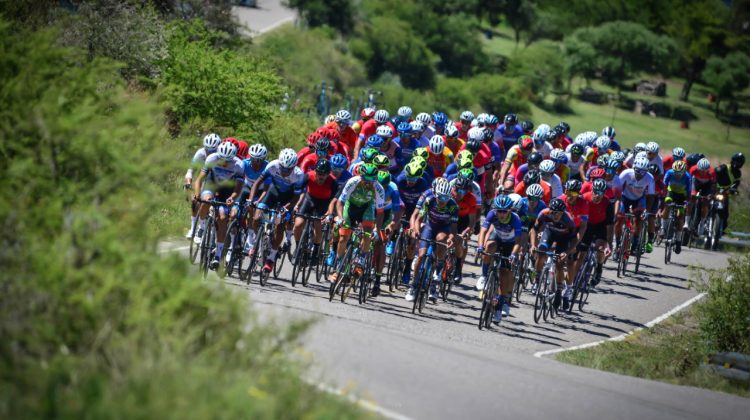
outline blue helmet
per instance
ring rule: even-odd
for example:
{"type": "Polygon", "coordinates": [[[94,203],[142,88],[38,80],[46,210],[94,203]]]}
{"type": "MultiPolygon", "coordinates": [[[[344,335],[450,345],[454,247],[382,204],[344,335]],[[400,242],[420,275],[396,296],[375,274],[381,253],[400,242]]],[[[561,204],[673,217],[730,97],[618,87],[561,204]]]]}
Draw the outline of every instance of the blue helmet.
{"type": "Polygon", "coordinates": [[[499,195],[494,199],[493,203],[493,207],[496,209],[501,210],[510,210],[513,204],[513,200],[509,197],[505,195],[499,195]]]}
{"type": "Polygon", "coordinates": [[[402,122],[397,126],[397,130],[400,136],[401,135],[408,135],[411,133],[412,129],[411,124],[408,122],[402,122]]]}
{"type": "Polygon", "coordinates": [[[498,117],[493,114],[490,114],[489,116],[485,118],[485,124],[490,125],[495,125],[499,124],[499,120],[498,117]]]}
{"type": "Polygon", "coordinates": [[[348,164],[348,160],[343,154],[339,153],[334,155],[333,155],[330,160],[331,165],[333,169],[342,169],[346,168],[348,164]]]}
{"type": "Polygon", "coordinates": [[[432,116],[433,121],[435,125],[444,125],[447,123],[448,119],[446,114],[442,112],[434,112],[432,116]]]}
{"type": "Polygon", "coordinates": [[[377,135],[373,135],[367,138],[366,147],[370,147],[378,149],[382,146],[384,142],[383,138],[377,135]]]}

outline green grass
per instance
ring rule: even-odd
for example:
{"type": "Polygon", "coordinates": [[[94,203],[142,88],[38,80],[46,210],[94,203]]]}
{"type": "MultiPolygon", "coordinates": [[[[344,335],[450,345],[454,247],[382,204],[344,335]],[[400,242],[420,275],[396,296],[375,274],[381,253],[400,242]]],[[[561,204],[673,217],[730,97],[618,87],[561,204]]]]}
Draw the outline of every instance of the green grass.
{"type": "Polygon", "coordinates": [[[691,311],[676,316],[652,328],[636,333],[621,342],[610,342],[591,348],[560,353],[556,360],[571,364],[680,385],[693,386],[750,397],[750,384],[731,381],[718,375],[702,370],[699,365],[706,360],[708,353],[699,333],[698,325],[691,311]]]}

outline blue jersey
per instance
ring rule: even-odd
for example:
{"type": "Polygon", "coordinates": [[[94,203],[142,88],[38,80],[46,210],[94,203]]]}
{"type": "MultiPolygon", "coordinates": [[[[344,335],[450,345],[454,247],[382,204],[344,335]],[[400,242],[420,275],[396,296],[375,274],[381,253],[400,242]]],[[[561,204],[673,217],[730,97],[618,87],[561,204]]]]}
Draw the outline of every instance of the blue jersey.
{"type": "Polygon", "coordinates": [[[399,190],[396,184],[392,180],[384,189],[385,194],[384,199],[384,204],[383,211],[397,211],[403,204],[401,200],[399,190]]]}
{"type": "Polygon", "coordinates": [[[610,150],[615,151],[621,151],[621,147],[617,141],[613,139],[611,139],[610,150]]]}
{"type": "Polygon", "coordinates": [[[691,196],[691,190],[692,186],[691,177],[686,171],[680,178],[677,178],[674,170],[670,169],[666,174],[664,179],[664,183],[667,187],[668,191],[673,193],[687,196],[691,196]]]}
{"type": "Polygon", "coordinates": [[[351,172],[345,169],[342,172],[336,179],[337,186],[338,186],[340,190],[347,182],[353,176],[351,172]]]}
{"type": "Polygon", "coordinates": [[[458,222],[459,205],[451,198],[445,205],[440,206],[437,199],[433,196],[431,188],[420,197],[416,207],[423,217],[424,223],[433,226],[441,227],[450,225],[458,222]]]}
{"type": "Polygon", "coordinates": [[[489,147],[493,158],[492,162],[494,163],[498,163],[503,162],[504,159],[503,152],[498,145],[498,144],[493,141],[486,143],[489,147]]]}
{"type": "Polygon", "coordinates": [[[400,193],[400,197],[410,216],[410,214],[416,206],[422,193],[428,190],[430,184],[425,181],[424,178],[419,178],[414,184],[410,186],[407,184],[406,175],[402,173],[396,179],[396,186],[400,193]]]}
{"type": "MultiPolygon", "coordinates": [[[[244,186],[243,191],[249,192],[249,189],[253,186],[254,182],[258,179],[267,166],[269,161],[264,160],[259,170],[252,169],[251,159],[246,159],[243,161],[244,181],[244,186]]],[[[265,183],[267,185],[271,183],[270,177],[265,183]]],[[[263,188],[260,185],[259,188],[263,188]]]]}
{"type": "MultiPolygon", "coordinates": [[[[443,177],[447,179],[448,181],[452,181],[454,179],[458,176],[458,166],[457,162],[453,162],[447,166],[446,170],[443,175],[443,177]]],[[[474,179],[478,179],[477,170],[473,166],[472,170],[474,174],[474,179]]]]}
{"type": "Polygon", "coordinates": [[[293,192],[299,195],[304,174],[299,167],[293,167],[286,176],[283,175],[281,166],[278,160],[275,160],[268,163],[258,179],[265,181],[269,179],[278,192],[293,192]]]}
{"type": "Polygon", "coordinates": [[[406,139],[397,138],[393,140],[400,146],[402,162],[398,163],[402,166],[406,164],[412,157],[414,150],[421,147],[427,147],[428,143],[421,138],[417,139],[410,137],[406,139]]]}
{"type": "Polygon", "coordinates": [[[503,142],[504,148],[506,151],[518,144],[518,140],[520,136],[524,135],[524,132],[521,128],[519,124],[514,125],[509,133],[505,131],[506,127],[506,124],[501,124],[496,130],[495,134],[495,138],[501,137],[503,142]]]}
{"type": "Polygon", "coordinates": [[[515,242],[516,238],[521,236],[523,232],[523,229],[520,217],[514,213],[510,213],[510,216],[506,222],[500,220],[495,210],[491,209],[487,214],[482,224],[483,228],[487,229],[491,226],[494,226],[496,235],[502,243],[511,243],[515,242]]]}

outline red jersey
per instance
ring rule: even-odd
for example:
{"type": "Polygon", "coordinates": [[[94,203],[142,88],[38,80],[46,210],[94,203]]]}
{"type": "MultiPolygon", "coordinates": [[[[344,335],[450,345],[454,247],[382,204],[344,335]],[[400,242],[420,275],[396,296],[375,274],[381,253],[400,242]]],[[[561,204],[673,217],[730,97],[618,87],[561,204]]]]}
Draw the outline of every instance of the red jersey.
{"type": "MultiPolygon", "coordinates": [[[[605,190],[604,196],[610,201],[618,200],[618,191],[614,188],[610,186],[605,190]]],[[[581,190],[581,194],[592,193],[593,189],[593,184],[590,180],[583,183],[581,190]]]]}
{"type": "Polygon", "coordinates": [[[458,129],[459,133],[458,138],[464,141],[464,142],[468,140],[468,132],[470,128],[471,127],[467,124],[466,128],[465,126],[464,128],[464,124],[460,121],[453,124],[458,129]]]}
{"type": "MultiPolygon", "coordinates": [[[[551,187],[547,182],[542,180],[539,184],[543,190],[543,195],[542,200],[546,204],[548,204],[552,197],[551,187]]],[[[526,189],[527,187],[523,181],[517,183],[514,188],[514,192],[522,196],[522,197],[526,197],[526,189]]]]}
{"type": "Polygon", "coordinates": [[[374,119],[370,119],[363,124],[360,131],[359,135],[359,139],[364,140],[371,136],[376,134],[377,127],[379,126],[378,122],[374,119]]]}
{"type": "Polygon", "coordinates": [[[322,185],[317,183],[318,174],[313,170],[306,172],[303,181],[306,185],[307,189],[306,192],[311,197],[320,200],[325,200],[332,199],[337,189],[336,179],[330,173],[326,178],[322,185]]]}
{"type": "MultiPolygon", "coordinates": [[[[297,153],[298,161],[297,166],[304,170],[302,172],[307,172],[302,163],[311,156],[315,156],[315,160],[313,162],[313,168],[317,161],[317,157],[313,149],[308,146],[302,149],[297,153]]],[[[335,148],[333,148],[328,150],[328,158],[330,159],[333,155],[337,153],[342,153],[335,148]]]]}
{"type": "Polygon", "coordinates": [[[606,196],[602,197],[599,203],[595,203],[593,200],[593,192],[588,192],[581,195],[588,206],[588,225],[597,225],[606,222],[608,219],[608,211],[610,200],[606,196]]]}
{"type": "MultiPolygon", "coordinates": [[[[673,155],[669,155],[665,157],[662,159],[664,173],[671,169],[675,161],[673,155]]],[[[684,158],[680,160],[684,161],[684,158]]]]}
{"type": "Polygon", "coordinates": [[[477,199],[472,192],[466,192],[461,200],[458,200],[453,194],[453,198],[457,203],[459,207],[459,211],[458,213],[459,217],[463,217],[475,214],[478,208],[477,199]]]}
{"type": "MultiPolygon", "coordinates": [[[[358,138],[356,133],[350,126],[346,126],[343,130],[339,131],[338,125],[333,121],[326,126],[335,130],[339,133],[339,140],[338,144],[343,144],[348,151],[353,151],[356,144],[358,138]]],[[[345,156],[350,157],[347,153],[345,156]]]]}
{"type": "Polygon", "coordinates": [[[689,173],[693,180],[694,185],[702,185],[708,183],[716,183],[717,181],[716,173],[714,168],[709,167],[708,171],[700,171],[696,165],[695,165],[689,169],[689,173]]]}
{"type": "Polygon", "coordinates": [[[567,195],[563,194],[558,197],[564,201],[566,205],[566,209],[573,217],[576,227],[579,228],[582,222],[588,222],[589,214],[589,209],[588,202],[580,196],[576,199],[575,204],[571,204],[567,195]]]}

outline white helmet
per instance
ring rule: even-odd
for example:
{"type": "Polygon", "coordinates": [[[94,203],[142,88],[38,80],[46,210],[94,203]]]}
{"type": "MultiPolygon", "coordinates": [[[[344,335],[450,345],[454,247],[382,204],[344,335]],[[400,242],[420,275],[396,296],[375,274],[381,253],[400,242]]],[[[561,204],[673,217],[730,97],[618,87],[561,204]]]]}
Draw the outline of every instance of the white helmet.
{"type": "Polygon", "coordinates": [[[450,138],[456,137],[460,134],[458,128],[454,126],[456,125],[451,124],[446,127],[445,133],[447,137],[452,137],[450,138]]]}
{"type": "Polygon", "coordinates": [[[587,146],[592,147],[595,143],[596,139],[598,138],[598,134],[594,131],[588,131],[587,133],[586,131],[587,146]]]}
{"type": "Polygon", "coordinates": [[[475,118],[471,120],[470,127],[477,127],[479,124],[479,122],[477,118],[475,118]]]}
{"type": "Polygon", "coordinates": [[[476,116],[477,124],[485,124],[486,120],[489,115],[490,114],[485,113],[481,113],[476,116]]]}
{"type": "Polygon", "coordinates": [[[439,181],[434,183],[434,191],[436,195],[449,195],[451,191],[451,186],[449,182],[444,178],[440,177],[440,178],[436,178],[436,180],[437,181],[437,179],[442,179],[442,181],[439,181]]]}
{"type": "Polygon", "coordinates": [[[279,163],[283,168],[290,169],[294,167],[297,163],[297,155],[293,149],[289,148],[285,148],[280,152],[279,157],[279,163]]]}
{"type": "Polygon", "coordinates": [[[393,135],[392,128],[391,130],[390,126],[384,124],[380,126],[376,129],[376,133],[378,136],[391,138],[393,135]]]}
{"type": "Polygon", "coordinates": [[[602,131],[602,136],[606,136],[610,138],[611,139],[615,137],[616,133],[614,128],[610,126],[606,126],[602,131]]]}
{"type": "Polygon", "coordinates": [[[413,109],[408,106],[402,106],[398,109],[397,114],[401,117],[407,119],[411,117],[413,112],[412,110],[413,109]]]}
{"type": "Polygon", "coordinates": [[[470,140],[474,140],[483,141],[484,137],[484,131],[482,128],[478,127],[472,127],[468,132],[468,139],[470,140]]]}
{"type": "Polygon", "coordinates": [[[646,146],[646,144],[642,142],[640,142],[635,144],[633,151],[636,153],[640,152],[645,150],[646,146]]]}
{"type": "Polygon", "coordinates": [[[443,153],[445,146],[443,137],[440,135],[434,135],[429,141],[429,148],[432,154],[439,155],[443,153]]]}
{"type": "Polygon", "coordinates": [[[335,115],[335,121],[338,122],[342,122],[347,123],[351,121],[351,116],[350,112],[344,109],[340,109],[335,115]]]}
{"type": "Polygon", "coordinates": [[[595,145],[601,150],[609,150],[609,149],[611,145],[611,141],[610,137],[604,135],[597,137],[595,145]]]}
{"type": "Polygon", "coordinates": [[[516,193],[512,193],[508,195],[508,198],[510,198],[512,202],[512,206],[511,206],[513,211],[518,211],[521,209],[522,205],[522,196],[516,193]]]}
{"type": "Polygon", "coordinates": [[[237,149],[235,145],[229,142],[223,142],[218,146],[217,153],[220,158],[227,160],[234,158],[236,155],[237,149]]]}
{"type": "Polygon", "coordinates": [[[698,169],[704,171],[709,169],[710,167],[710,163],[708,159],[704,158],[703,158],[699,160],[697,164],[698,169]]]}
{"type": "Polygon", "coordinates": [[[549,132],[550,128],[550,126],[546,124],[541,124],[533,133],[533,135],[532,135],[534,143],[538,144],[540,143],[544,143],[546,140],[547,133],[549,132]]]}
{"type": "Polygon", "coordinates": [[[328,124],[334,122],[336,118],[335,115],[331,114],[326,117],[324,121],[324,124],[328,124]]]}
{"type": "Polygon", "coordinates": [[[260,144],[255,144],[250,147],[248,151],[248,155],[252,158],[257,159],[265,159],[267,156],[267,149],[264,145],[260,144]]]}
{"type": "Polygon", "coordinates": [[[546,159],[541,162],[539,166],[539,170],[544,174],[551,174],[555,172],[556,167],[555,162],[549,159],[546,159]]]}
{"type": "Polygon", "coordinates": [[[421,132],[425,130],[425,125],[421,122],[417,120],[415,120],[410,123],[412,131],[415,132],[421,132]]]}
{"type": "Polygon", "coordinates": [[[538,184],[532,184],[527,187],[526,191],[526,195],[529,197],[533,197],[539,199],[543,197],[544,192],[542,187],[538,184]]]}
{"type": "Polygon", "coordinates": [[[577,144],[585,148],[586,147],[588,146],[587,137],[587,133],[581,133],[576,136],[576,137],[573,144],[577,144]]]}
{"type": "Polygon", "coordinates": [[[474,115],[471,111],[467,110],[464,110],[460,115],[460,120],[463,121],[470,121],[474,120],[475,116],[474,115]]]}
{"type": "Polygon", "coordinates": [[[214,150],[220,145],[222,141],[219,135],[214,133],[210,133],[204,137],[203,142],[204,147],[208,150],[214,150]]]}
{"type": "Polygon", "coordinates": [[[681,159],[685,157],[686,153],[686,152],[683,148],[679,147],[675,147],[672,151],[672,155],[676,158],[681,159]]]}
{"type": "Polygon", "coordinates": [[[646,159],[648,159],[648,156],[646,150],[638,152],[635,156],[635,159],[641,158],[646,159]]]}
{"type": "Polygon", "coordinates": [[[648,142],[645,147],[645,150],[650,153],[658,153],[660,148],[659,149],[659,144],[653,141],[649,142],[648,142]]]}
{"type": "Polygon", "coordinates": [[[378,123],[383,124],[387,122],[390,116],[387,110],[382,109],[377,111],[376,112],[374,118],[378,123]]]}
{"type": "Polygon", "coordinates": [[[633,168],[637,170],[642,170],[644,171],[648,169],[649,161],[647,158],[639,157],[637,158],[636,158],[633,164],[633,168]]]}
{"type": "Polygon", "coordinates": [[[422,112],[417,115],[415,119],[420,122],[426,126],[430,124],[431,122],[431,118],[429,114],[424,112],[422,112]]]}

